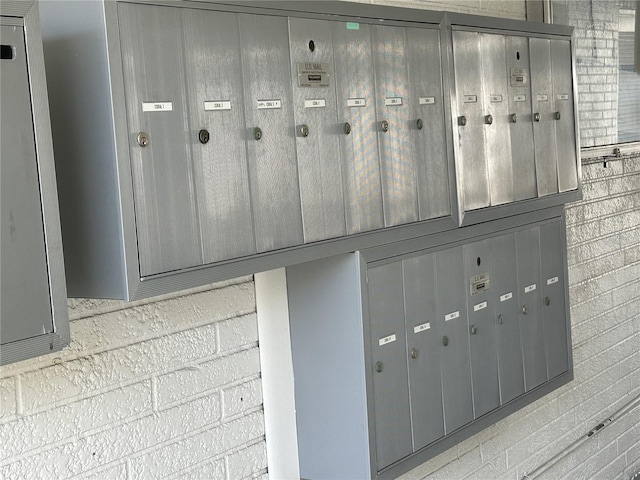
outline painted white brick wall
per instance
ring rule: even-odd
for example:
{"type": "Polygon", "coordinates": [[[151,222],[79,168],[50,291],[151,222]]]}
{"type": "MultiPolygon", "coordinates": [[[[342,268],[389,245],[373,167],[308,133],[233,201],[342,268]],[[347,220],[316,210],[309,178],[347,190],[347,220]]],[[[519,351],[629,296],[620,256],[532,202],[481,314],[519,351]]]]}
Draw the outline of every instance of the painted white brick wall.
{"type": "Polygon", "coordinates": [[[251,277],[237,280],[151,300],[131,303],[91,300],[69,300],[72,342],[71,348],[55,354],[3,367],[0,374],[0,478],[15,479],[112,478],[116,479],[185,478],[258,478],[267,472],[254,289],[251,277]]]}

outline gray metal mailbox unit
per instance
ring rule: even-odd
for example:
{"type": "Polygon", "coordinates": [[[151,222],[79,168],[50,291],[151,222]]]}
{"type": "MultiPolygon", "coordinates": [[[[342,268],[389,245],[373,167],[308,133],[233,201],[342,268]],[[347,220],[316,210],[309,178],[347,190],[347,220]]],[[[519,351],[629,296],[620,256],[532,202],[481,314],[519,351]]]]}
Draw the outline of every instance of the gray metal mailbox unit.
{"type": "Polygon", "coordinates": [[[34,1],[19,1],[9,2],[2,0],[0,4],[0,108],[1,210],[2,214],[1,267],[0,365],[59,350],[69,343],[65,280],[48,107],[38,12],[34,1]]]}

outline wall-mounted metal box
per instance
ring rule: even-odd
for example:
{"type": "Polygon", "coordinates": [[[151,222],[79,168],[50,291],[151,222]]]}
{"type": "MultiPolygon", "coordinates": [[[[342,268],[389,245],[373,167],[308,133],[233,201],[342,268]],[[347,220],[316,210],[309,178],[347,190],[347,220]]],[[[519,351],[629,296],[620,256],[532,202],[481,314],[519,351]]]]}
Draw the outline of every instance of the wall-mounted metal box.
{"type": "Polygon", "coordinates": [[[533,140],[549,133],[573,136],[570,30],[561,27],[342,2],[188,2],[100,1],[96,2],[42,2],[45,47],[60,172],[62,216],[67,256],[68,285],[71,296],[136,298],[411,238],[558,204],[580,196],[576,150],[560,155],[555,146],[525,157],[507,147],[513,134],[533,140]],[[540,66],[523,67],[538,43],[561,42],[555,77],[561,78],[554,91],[535,86],[535,93],[548,96],[539,124],[533,125],[532,106],[509,108],[511,98],[523,95],[531,106],[531,88],[552,74],[540,66]],[[513,69],[514,77],[532,79],[524,86],[506,80],[513,69]],[[506,121],[514,113],[520,118],[514,126],[506,121]],[[506,47],[517,49],[515,62],[506,47]],[[559,171],[563,181],[550,184],[559,171]]]}
{"type": "Polygon", "coordinates": [[[51,135],[38,11],[35,1],[2,1],[0,3],[0,100],[1,224],[1,267],[0,364],[5,364],[59,350],[70,342],[67,311],[65,279],[51,135]]]}
{"type": "Polygon", "coordinates": [[[573,379],[569,317],[565,231],[562,208],[555,207],[426,237],[286,268],[287,272],[301,476],[308,478],[393,478],[573,379]]]}

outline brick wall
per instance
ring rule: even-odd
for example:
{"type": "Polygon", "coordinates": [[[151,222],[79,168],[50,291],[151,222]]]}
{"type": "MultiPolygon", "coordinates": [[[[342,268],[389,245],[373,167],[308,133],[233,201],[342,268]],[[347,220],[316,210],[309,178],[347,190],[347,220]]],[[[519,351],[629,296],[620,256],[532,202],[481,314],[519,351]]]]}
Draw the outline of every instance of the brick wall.
{"type": "Polygon", "coordinates": [[[0,374],[0,479],[61,479],[75,476],[98,479],[205,478],[231,478],[260,477],[266,473],[266,454],[253,282],[247,278],[149,301],[130,303],[89,300],[69,300],[72,342],[71,347],[59,353],[3,367],[0,374]]]}

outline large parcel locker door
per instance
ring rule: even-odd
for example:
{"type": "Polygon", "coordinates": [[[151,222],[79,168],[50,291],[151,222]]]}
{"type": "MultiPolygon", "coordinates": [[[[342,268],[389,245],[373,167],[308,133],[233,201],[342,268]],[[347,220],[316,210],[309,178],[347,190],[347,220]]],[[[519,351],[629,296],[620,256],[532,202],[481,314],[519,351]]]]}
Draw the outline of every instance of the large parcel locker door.
{"type": "Polygon", "coordinates": [[[555,126],[557,141],[557,153],[558,187],[560,192],[578,189],[576,142],[575,120],[574,115],[571,46],[569,40],[551,40],[551,58],[553,78],[553,98],[555,105],[555,126]]]}
{"type": "Polygon", "coordinates": [[[513,172],[511,152],[511,142],[509,124],[509,107],[507,85],[507,77],[505,37],[501,35],[480,33],[482,56],[483,82],[482,80],[485,110],[484,134],[486,157],[490,189],[490,205],[498,205],[513,202],[515,197],[514,193],[513,172]]]}
{"type": "Polygon", "coordinates": [[[462,257],[462,246],[435,253],[436,287],[436,320],[439,324],[438,328],[442,333],[439,346],[445,422],[445,433],[448,434],[473,420],[473,412],[469,347],[468,322],[466,308],[466,300],[464,275],[462,257]]]}
{"type": "Polygon", "coordinates": [[[442,335],[440,325],[436,320],[436,299],[434,267],[434,256],[430,254],[403,260],[405,308],[411,414],[414,452],[444,435],[444,424],[439,355],[442,335]]]}
{"type": "Polygon", "coordinates": [[[118,3],[118,8],[131,157],[138,247],[141,277],[202,264],[201,246],[192,169],[186,99],[181,12],[178,8],[118,3]]]}
{"type": "Polygon", "coordinates": [[[418,221],[418,201],[416,175],[416,159],[411,134],[410,126],[412,114],[408,75],[408,53],[406,29],[401,27],[381,26],[372,26],[372,36],[375,68],[377,125],[382,183],[383,203],[385,226],[398,225],[418,221]]]}
{"type": "Polygon", "coordinates": [[[555,117],[553,95],[550,40],[539,38],[529,38],[530,52],[532,103],[534,134],[534,144],[538,195],[543,196],[558,193],[557,160],[555,117]]]}
{"type": "Polygon", "coordinates": [[[493,316],[494,306],[492,302],[492,262],[491,239],[463,245],[464,272],[467,288],[467,308],[469,320],[469,333],[471,369],[473,393],[474,417],[477,418],[498,407],[500,403],[495,325],[493,316]]]}
{"type": "Polygon", "coordinates": [[[373,370],[372,374],[373,378],[377,463],[378,471],[394,462],[412,453],[411,425],[408,386],[403,290],[402,262],[395,262],[389,264],[368,269],[368,288],[370,332],[373,370]]]}
{"type": "Polygon", "coordinates": [[[382,202],[382,192],[376,126],[374,70],[370,26],[365,24],[359,24],[357,29],[351,27],[351,23],[332,22],[337,103],[338,132],[340,144],[340,156],[342,169],[347,235],[378,229],[384,226],[382,202]]]}
{"type": "Polygon", "coordinates": [[[538,228],[534,227],[516,233],[516,248],[518,276],[518,297],[521,308],[519,317],[521,340],[523,352],[525,383],[525,388],[527,392],[547,380],[547,372],[544,327],[541,308],[540,261],[540,245],[538,228]]]}
{"type": "Polygon", "coordinates": [[[409,56],[409,76],[412,90],[411,103],[414,112],[409,125],[410,133],[414,137],[417,173],[417,188],[420,220],[442,217],[451,214],[448,162],[446,150],[440,46],[440,31],[431,29],[407,28],[409,56]]]}
{"type": "Polygon", "coordinates": [[[479,32],[453,31],[453,40],[455,83],[457,106],[457,124],[453,131],[457,133],[457,166],[461,169],[462,183],[462,192],[465,211],[486,207],[490,205],[489,181],[485,152],[484,127],[486,122],[482,81],[481,54],[479,32]]]}
{"type": "Polygon", "coordinates": [[[192,149],[195,181],[203,249],[204,262],[209,263],[251,254],[256,251],[252,217],[247,163],[238,20],[236,14],[183,9],[186,73],[190,111],[192,121],[188,139],[192,149]]]}
{"type": "Polygon", "coordinates": [[[0,36],[3,46],[3,57],[0,61],[0,81],[1,119],[0,137],[1,185],[1,285],[2,291],[0,321],[0,328],[2,344],[53,332],[51,302],[45,245],[38,167],[36,153],[24,34],[23,27],[0,25],[0,36]]]}
{"type": "Polygon", "coordinates": [[[493,273],[491,285],[492,291],[491,299],[494,303],[494,314],[496,321],[496,333],[500,387],[501,404],[505,404],[524,393],[524,371],[521,338],[520,333],[516,260],[516,239],[514,233],[494,237],[491,241],[493,260],[493,273]]]}
{"type": "Polygon", "coordinates": [[[515,200],[522,200],[536,197],[537,193],[535,153],[532,122],[531,81],[529,55],[529,42],[527,37],[506,36],[506,54],[508,73],[508,90],[511,149],[515,200]]]}
{"type": "Polygon", "coordinates": [[[296,126],[296,145],[305,243],[342,236],[346,233],[345,217],[338,133],[336,123],[337,118],[331,25],[328,21],[294,18],[290,18],[289,23],[294,114],[296,126]]]}
{"type": "Polygon", "coordinates": [[[246,130],[250,187],[257,251],[262,252],[295,245],[303,244],[302,220],[297,166],[296,162],[289,52],[288,23],[286,18],[256,15],[240,14],[239,18],[242,60],[246,130]]]}
{"type": "Polygon", "coordinates": [[[551,223],[540,226],[540,237],[542,280],[544,328],[548,374],[549,380],[569,370],[568,335],[567,330],[568,326],[567,315],[565,305],[565,286],[562,229],[560,221],[551,223]]]}

